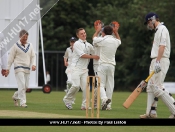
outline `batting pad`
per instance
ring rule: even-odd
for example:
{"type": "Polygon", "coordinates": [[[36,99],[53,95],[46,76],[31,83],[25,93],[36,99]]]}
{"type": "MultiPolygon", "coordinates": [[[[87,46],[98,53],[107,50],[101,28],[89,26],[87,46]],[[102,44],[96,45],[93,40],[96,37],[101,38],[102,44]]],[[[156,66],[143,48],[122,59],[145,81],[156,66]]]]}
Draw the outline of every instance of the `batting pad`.
{"type": "Polygon", "coordinates": [[[169,109],[172,115],[173,113],[175,116],[175,107],[174,102],[171,97],[170,95],[165,92],[163,92],[165,93],[160,96],[160,100],[161,98],[162,100],[169,109]]]}
{"type": "Polygon", "coordinates": [[[146,114],[149,115],[151,111],[151,107],[155,107],[156,109],[157,105],[157,101],[155,99],[155,95],[152,93],[147,93],[147,105],[146,114]]]}
{"type": "Polygon", "coordinates": [[[166,94],[167,92],[168,96],[169,94],[173,102],[175,102],[175,101],[171,94],[170,94],[168,90],[164,89],[163,89],[165,92],[166,94]]]}

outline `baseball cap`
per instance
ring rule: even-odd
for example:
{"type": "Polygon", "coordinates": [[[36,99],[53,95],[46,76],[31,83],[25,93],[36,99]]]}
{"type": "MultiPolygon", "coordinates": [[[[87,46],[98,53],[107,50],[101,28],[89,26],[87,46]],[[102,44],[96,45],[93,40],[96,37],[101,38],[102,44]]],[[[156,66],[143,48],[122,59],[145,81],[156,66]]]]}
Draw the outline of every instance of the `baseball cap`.
{"type": "Polygon", "coordinates": [[[149,20],[152,20],[152,17],[155,16],[155,18],[159,18],[157,14],[152,12],[148,13],[145,17],[145,20],[144,25],[146,25],[149,20]]]}
{"type": "Polygon", "coordinates": [[[71,36],[70,41],[77,41],[77,38],[73,37],[72,38],[71,36]]]}

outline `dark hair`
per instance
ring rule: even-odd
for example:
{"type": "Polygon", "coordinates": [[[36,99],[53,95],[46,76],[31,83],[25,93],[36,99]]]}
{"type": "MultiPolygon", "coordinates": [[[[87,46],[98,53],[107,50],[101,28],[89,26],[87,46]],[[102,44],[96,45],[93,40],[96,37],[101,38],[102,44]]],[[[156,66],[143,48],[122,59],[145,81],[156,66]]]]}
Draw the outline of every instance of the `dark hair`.
{"type": "Polygon", "coordinates": [[[24,29],[19,32],[19,37],[21,37],[26,34],[27,35],[29,35],[29,33],[25,30],[24,29]]]}
{"type": "Polygon", "coordinates": [[[103,31],[105,34],[106,35],[112,35],[113,31],[113,28],[110,26],[105,26],[103,30],[103,31]]]}
{"type": "Polygon", "coordinates": [[[84,28],[80,28],[76,30],[76,35],[78,35],[79,31],[84,30],[84,28]]]}

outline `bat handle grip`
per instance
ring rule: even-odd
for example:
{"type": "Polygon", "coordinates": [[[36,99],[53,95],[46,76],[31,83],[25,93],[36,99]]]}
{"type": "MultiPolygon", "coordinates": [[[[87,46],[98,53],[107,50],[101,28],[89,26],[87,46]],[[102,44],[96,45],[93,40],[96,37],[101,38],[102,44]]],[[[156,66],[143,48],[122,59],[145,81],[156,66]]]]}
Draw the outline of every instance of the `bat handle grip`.
{"type": "Polygon", "coordinates": [[[150,78],[151,78],[154,73],[154,71],[152,72],[151,73],[147,78],[145,81],[147,83],[150,78]]]}

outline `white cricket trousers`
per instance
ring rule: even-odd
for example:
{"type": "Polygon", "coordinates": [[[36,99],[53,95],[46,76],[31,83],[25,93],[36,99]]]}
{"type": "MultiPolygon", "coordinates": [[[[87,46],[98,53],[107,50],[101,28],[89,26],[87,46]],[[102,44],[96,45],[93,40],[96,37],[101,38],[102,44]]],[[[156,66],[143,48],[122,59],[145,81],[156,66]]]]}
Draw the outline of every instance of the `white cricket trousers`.
{"type": "MultiPolygon", "coordinates": [[[[151,85],[155,85],[152,87],[158,86],[158,88],[162,89],[166,89],[163,84],[167,73],[169,68],[170,62],[168,58],[161,58],[160,63],[161,67],[161,71],[158,73],[153,75],[148,82],[148,85],[146,90],[148,94],[147,95],[147,103],[146,114],[149,115],[151,107],[157,107],[157,101],[153,100],[155,99],[155,96],[151,87],[153,86],[151,85]]],[[[150,72],[154,71],[155,68],[156,58],[154,59],[152,59],[150,66],[149,72],[152,73],[150,72]]]]}
{"type": "Polygon", "coordinates": [[[86,86],[88,73],[88,69],[82,69],[74,67],[73,66],[72,71],[71,77],[72,85],[70,89],[66,95],[65,94],[64,101],[67,103],[71,103],[73,99],[74,99],[76,94],[79,90],[80,86],[83,94],[82,97],[82,103],[81,107],[85,107],[86,105],[86,86]]]}
{"type": "Polygon", "coordinates": [[[16,73],[15,74],[15,75],[18,87],[18,91],[15,92],[13,96],[15,99],[19,99],[20,101],[20,106],[25,103],[26,103],[26,91],[28,87],[29,81],[29,75],[31,74],[22,72],[18,72],[16,73]]]}
{"type": "MultiPolygon", "coordinates": [[[[106,92],[106,94],[107,98],[111,99],[111,101],[108,105],[107,107],[111,108],[112,101],[111,94],[110,92],[106,92]]],[[[95,76],[99,76],[98,75],[97,71],[98,73],[98,67],[99,65],[98,64],[94,64],[93,67],[95,76]]],[[[95,97],[97,97],[97,94],[96,96],[97,92],[93,93],[95,94],[95,97]]],[[[98,83],[98,79],[96,79],[97,85],[98,83]]],[[[106,87],[105,86],[105,88],[106,88],[106,87]]]]}
{"type": "MultiPolygon", "coordinates": [[[[98,76],[98,67],[99,65],[98,64],[94,64],[93,67],[94,72],[95,76],[98,76]]],[[[98,79],[96,77],[96,84],[98,84],[98,79]]]]}
{"type": "Polygon", "coordinates": [[[69,67],[67,67],[65,72],[67,76],[67,82],[71,82],[71,75],[72,69],[69,67]]]}
{"type": "MultiPolygon", "coordinates": [[[[168,58],[161,58],[160,63],[161,67],[161,71],[158,73],[153,75],[153,77],[151,77],[148,83],[147,90],[147,92],[152,92],[152,90],[150,86],[151,82],[155,84],[153,85],[155,85],[162,89],[164,88],[163,84],[168,70],[169,68],[170,62],[168,58]]],[[[152,60],[150,66],[149,72],[152,73],[150,72],[154,71],[155,68],[156,58],[152,60]]]]}
{"type": "Polygon", "coordinates": [[[93,67],[94,72],[95,76],[99,76],[97,75],[98,69],[99,64],[98,66],[98,64],[94,64],[93,67]]]}
{"type": "Polygon", "coordinates": [[[112,100],[112,96],[114,88],[114,78],[115,66],[111,64],[100,64],[98,67],[98,76],[99,76],[101,80],[100,87],[100,93],[102,101],[107,99],[107,98],[112,100]],[[106,87],[106,92],[105,90],[106,87]]]}

